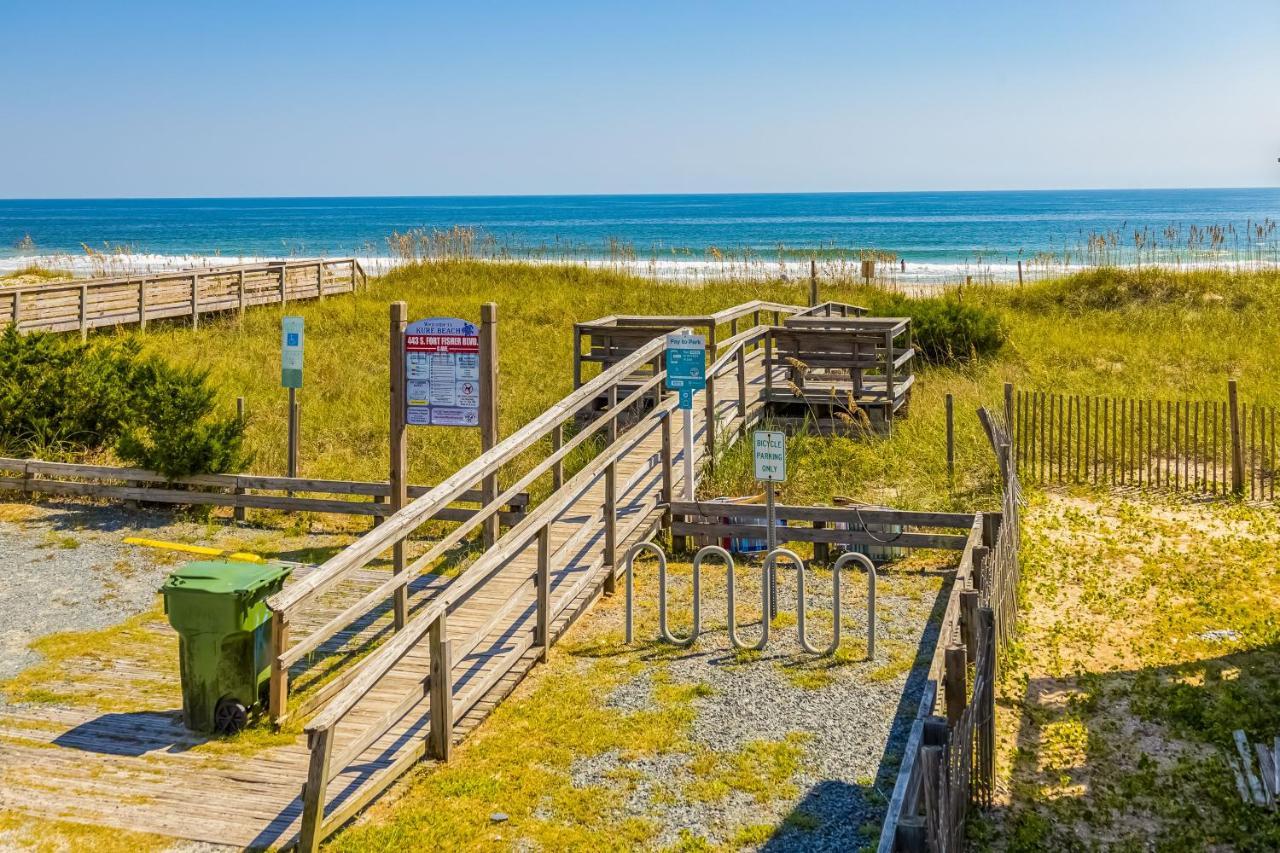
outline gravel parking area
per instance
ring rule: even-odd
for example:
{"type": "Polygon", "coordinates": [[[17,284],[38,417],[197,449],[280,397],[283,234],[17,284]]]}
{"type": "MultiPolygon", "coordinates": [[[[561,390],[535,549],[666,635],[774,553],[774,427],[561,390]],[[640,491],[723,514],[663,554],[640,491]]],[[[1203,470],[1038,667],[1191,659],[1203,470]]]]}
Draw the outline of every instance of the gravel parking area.
{"type": "MultiPolygon", "coordinates": [[[[727,635],[723,574],[714,570],[703,577],[703,633],[690,651],[661,655],[671,682],[704,684],[706,688],[694,702],[697,712],[692,731],[693,742],[722,755],[735,755],[756,745],[787,743],[803,746],[798,771],[769,797],[751,796],[735,790],[722,798],[699,799],[671,794],[697,782],[689,756],[649,756],[628,762],[615,751],[576,762],[573,771],[574,785],[610,785],[618,777],[640,780],[631,786],[625,806],[629,814],[647,817],[663,828],[653,845],[661,850],[699,836],[711,843],[776,851],[855,850],[874,843],[923,683],[949,581],[941,572],[898,569],[881,577],[878,603],[877,658],[863,660],[866,625],[866,584],[861,573],[846,575],[843,599],[844,648],[837,659],[816,657],[801,650],[794,622],[795,572],[783,567],[779,580],[780,613],[764,653],[734,652],[727,635]],[[765,840],[745,844],[744,827],[770,827],[765,840]]],[[[811,571],[807,585],[810,641],[824,647],[830,638],[830,573],[811,571]]],[[[646,671],[610,695],[608,704],[631,713],[653,707],[653,677],[646,671]]],[[[738,582],[739,614],[759,600],[757,568],[743,571],[738,582]]],[[[673,589],[672,621],[682,634],[690,611],[673,589]]],[[[739,635],[745,642],[757,639],[759,628],[740,615],[739,635]]],[[[654,632],[654,625],[637,627],[637,640],[654,632]]]]}
{"type": "Polygon", "coordinates": [[[227,548],[241,548],[286,556],[305,556],[309,549],[347,541],[349,537],[300,533],[288,535],[220,522],[208,523],[167,510],[130,509],[120,505],[61,502],[36,504],[0,503],[0,644],[0,680],[9,678],[37,660],[29,645],[34,639],[60,631],[98,629],[114,625],[151,607],[166,576],[176,564],[195,556],[126,544],[124,538],[134,536],[227,548]]]}

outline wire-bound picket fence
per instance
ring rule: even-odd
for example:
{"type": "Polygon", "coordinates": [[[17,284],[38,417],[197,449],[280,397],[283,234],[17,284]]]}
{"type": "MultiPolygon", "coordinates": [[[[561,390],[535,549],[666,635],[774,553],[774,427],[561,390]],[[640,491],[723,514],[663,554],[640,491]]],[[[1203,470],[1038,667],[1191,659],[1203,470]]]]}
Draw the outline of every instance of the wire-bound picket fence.
{"type": "Polygon", "coordinates": [[[1228,383],[1228,400],[1159,400],[1064,394],[1006,388],[1006,408],[1011,416],[1017,471],[1025,481],[1038,484],[1091,484],[1144,487],[1203,494],[1235,494],[1254,500],[1275,500],[1277,449],[1276,408],[1238,402],[1235,380],[1228,383]]]}
{"type": "Polygon", "coordinates": [[[990,807],[994,792],[995,712],[995,683],[999,651],[1015,634],[1018,606],[1021,491],[1009,428],[984,408],[978,412],[996,455],[1003,482],[1002,512],[978,514],[973,533],[975,538],[963,556],[948,601],[927,682],[909,738],[880,837],[878,851],[961,851],[970,806],[990,807]]]}

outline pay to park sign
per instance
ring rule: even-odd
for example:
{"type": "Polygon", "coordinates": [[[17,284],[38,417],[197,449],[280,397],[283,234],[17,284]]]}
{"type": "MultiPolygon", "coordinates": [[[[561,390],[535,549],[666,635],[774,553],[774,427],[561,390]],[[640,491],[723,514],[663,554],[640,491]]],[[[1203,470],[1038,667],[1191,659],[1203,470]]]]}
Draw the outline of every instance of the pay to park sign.
{"type": "Polygon", "coordinates": [[[679,391],[679,408],[687,411],[692,408],[693,392],[705,389],[706,350],[705,340],[702,336],[676,332],[668,335],[666,339],[666,385],[669,390],[679,391]]]}
{"type": "Polygon", "coordinates": [[[479,426],[480,386],[479,331],[476,325],[457,318],[430,318],[411,323],[406,328],[404,338],[406,373],[406,423],[413,425],[456,426],[479,426]]]}

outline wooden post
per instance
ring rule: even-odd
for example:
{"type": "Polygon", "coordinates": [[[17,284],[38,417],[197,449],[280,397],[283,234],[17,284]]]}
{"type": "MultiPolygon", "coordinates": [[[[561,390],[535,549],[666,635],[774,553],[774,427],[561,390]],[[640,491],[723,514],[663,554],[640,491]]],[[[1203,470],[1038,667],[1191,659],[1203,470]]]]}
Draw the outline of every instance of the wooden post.
{"type": "Polygon", "coordinates": [[[985,582],[983,576],[982,569],[990,550],[988,546],[975,546],[972,552],[972,575],[974,588],[978,590],[983,589],[985,582]]]}
{"type": "MultiPolygon", "coordinates": [[[[480,346],[479,358],[481,399],[479,415],[482,453],[488,451],[498,443],[499,422],[498,417],[499,370],[498,351],[498,316],[496,303],[486,302],[481,307],[480,346]]],[[[492,547],[498,538],[500,517],[495,511],[483,521],[483,544],[486,549],[492,547]]],[[[482,502],[487,505],[497,498],[499,493],[496,469],[482,479],[482,502]]]]}
{"type": "Polygon", "coordinates": [[[12,295],[13,306],[12,311],[12,324],[17,332],[21,333],[21,303],[22,291],[15,289],[12,295]]]}
{"type": "Polygon", "coordinates": [[[946,439],[946,459],[949,484],[954,485],[954,426],[953,419],[954,405],[953,394],[947,393],[945,399],[946,439]]]}
{"type": "Polygon", "coordinates": [[[604,474],[604,548],[603,561],[608,570],[604,584],[604,592],[612,596],[615,590],[615,578],[617,566],[617,463],[614,459],[606,466],[604,474]]]}
{"type": "MultiPolygon", "coordinates": [[[[242,431],[245,425],[245,398],[241,396],[237,398],[236,409],[237,422],[240,424],[242,431]]],[[[233,509],[233,519],[237,522],[242,522],[246,521],[247,513],[247,508],[238,504],[233,509]]],[[[236,495],[243,495],[246,491],[243,487],[237,486],[232,493],[236,495]]]]}
{"type": "Polygon", "coordinates": [[[740,433],[744,438],[747,425],[747,383],[745,347],[740,347],[737,352],[736,359],[736,366],[738,383],[738,408],[740,419],[740,433]]]}
{"type": "Polygon", "coordinates": [[[138,281],[138,303],[139,325],[141,331],[145,331],[146,327],[146,308],[145,285],[145,278],[138,281]]]}
{"type": "Polygon", "coordinates": [[[1228,384],[1228,402],[1230,413],[1231,450],[1232,469],[1231,473],[1233,494],[1243,495],[1243,458],[1241,440],[1241,428],[1239,414],[1237,379],[1231,378],[1228,384]]]}
{"type": "Polygon", "coordinates": [[[1004,383],[1003,389],[1006,430],[1012,442],[1016,442],[1014,414],[1014,388],[1012,383],[1004,383]]]}
{"type": "Polygon", "coordinates": [[[303,791],[303,812],[300,824],[298,846],[299,853],[316,853],[320,846],[324,812],[326,791],[334,742],[335,729],[330,727],[308,735],[308,747],[311,753],[307,778],[303,791]]]}
{"type": "Polygon", "coordinates": [[[317,300],[322,301],[324,297],[324,262],[322,261],[317,263],[317,300]]]}
{"type": "Polygon", "coordinates": [[[706,450],[705,467],[709,472],[715,467],[716,457],[716,400],[715,396],[714,377],[707,375],[705,391],[705,409],[706,431],[705,442],[706,450]]]}
{"type": "Polygon", "coordinates": [[[287,477],[292,478],[298,478],[299,435],[300,431],[300,407],[296,397],[297,388],[289,387],[288,455],[287,462],[287,477]]]}
{"type": "MultiPolygon", "coordinates": [[[[554,463],[552,467],[552,481],[553,491],[559,490],[563,486],[564,478],[564,471],[563,460],[561,459],[554,463]]],[[[564,435],[564,425],[560,422],[551,432],[553,454],[562,448],[564,435]]]]}
{"type": "MultiPolygon", "coordinates": [[[[390,305],[389,339],[390,389],[390,432],[389,501],[392,514],[407,505],[407,445],[406,408],[406,369],[404,347],[404,332],[407,325],[407,302],[397,301],[390,305]]],[[[402,585],[394,592],[394,626],[397,631],[403,628],[407,618],[408,602],[407,586],[402,585]]],[[[403,536],[393,544],[393,572],[400,575],[406,568],[406,548],[403,536]]]]}
{"type": "Polygon", "coordinates": [[[430,679],[429,744],[431,756],[439,761],[446,762],[451,758],[453,719],[452,682],[452,649],[447,634],[446,616],[442,613],[431,625],[428,630],[430,666],[430,679]]]}
{"type": "Polygon", "coordinates": [[[356,261],[353,257],[349,262],[350,266],[350,274],[351,292],[354,293],[357,291],[357,272],[356,261]]]}
{"type": "Polygon", "coordinates": [[[976,659],[977,645],[977,612],[979,604],[979,593],[977,589],[965,589],[960,592],[960,617],[961,639],[962,646],[966,649],[967,660],[971,662],[976,659]]]}
{"type": "Polygon", "coordinates": [[[582,338],[581,327],[575,323],[573,337],[573,370],[574,388],[575,390],[582,385],[581,370],[581,344],[582,338]]]}
{"type": "Polygon", "coordinates": [[[245,314],[246,303],[245,298],[245,273],[242,268],[238,273],[237,287],[239,320],[242,322],[245,314]]]}
{"type": "Polygon", "coordinates": [[[885,368],[887,401],[885,413],[885,422],[887,430],[891,433],[894,414],[895,392],[894,369],[893,333],[891,329],[886,334],[886,361],[885,368]]]}
{"type": "MultiPolygon", "coordinates": [[[[829,543],[815,541],[813,547],[814,558],[815,562],[825,563],[829,561],[829,543]]],[[[812,526],[814,530],[826,529],[826,521],[815,520],[812,526]]]]}
{"type": "Polygon", "coordinates": [[[670,411],[663,413],[661,423],[661,460],[662,476],[661,499],[667,508],[664,514],[663,527],[670,529],[672,518],[670,507],[673,497],[673,453],[671,419],[670,411]]]}
{"type": "Polygon", "coordinates": [[[1017,264],[1018,282],[1020,288],[1023,284],[1023,263],[1021,259],[1017,260],[1017,264]]]}
{"type": "Polygon", "coordinates": [[[540,528],[537,537],[536,610],[535,637],[534,644],[538,652],[538,659],[543,662],[547,661],[550,639],[550,523],[540,528]]]}
{"type": "Polygon", "coordinates": [[[818,305],[818,286],[816,264],[816,260],[811,257],[810,266],[809,297],[809,307],[815,307],[818,305]]]}
{"type": "Polygon", "coordinates": [[[199,285],[200,277],[197,273],[192,275],[192,285],[190,305],[192,316],[192,330],[198,329],[199,323],[199,285]]]}
{"type": "Polygon", "coordinates": [[[80,335],[82,342],[87,340],[88,322],[87,313],[88,293],[88,289],[87,285],[81,284],[79,292],[79,305],[80,335]]]}
{"type": "Polygon", "coordinates": [[[766,332],[764,336],[764,341],[765,351],[763,369],[764,367],[765,400],[767,406],[769,402],[769,397],[772,391],[773,336],[771,332],[766,332]]]}
{"type": "Polygon", "coordinates": [[[619,428],[618,415],[616,411],[618,400],[618,389],[616,384],[610,386],[606,394],[607,406],[606,410],[609,421],[606,428],[607,435],[609,443],[612,444],[617,441],[619,428]]]}
{"type": "Polygon", "coordinates": [[[947,724],[952,729],[958,722],[966,706],[967,694],[966,684],[967,678],[967,652],[964,646],[951,645],[945,648],[945,671],[944,678],[947,724]]]}
{"type": "Polygon", "coordinates": [[[279,269],[280,271],[280,290],[279,288],[280,302],[282,309],[287,303],[287,275],[288,267],[286,262],[281,262],[279,269]]]}
{"type": "Polygon", "coordinates": [[[280,664],[279,657],[288,648],[289,626],[286,614],[273,611],[271,627],[270,658],[271,663],[268,692],[269,715],[273,723],[279,724],[287,714],[288,678],[288,669],[280,664]]]}

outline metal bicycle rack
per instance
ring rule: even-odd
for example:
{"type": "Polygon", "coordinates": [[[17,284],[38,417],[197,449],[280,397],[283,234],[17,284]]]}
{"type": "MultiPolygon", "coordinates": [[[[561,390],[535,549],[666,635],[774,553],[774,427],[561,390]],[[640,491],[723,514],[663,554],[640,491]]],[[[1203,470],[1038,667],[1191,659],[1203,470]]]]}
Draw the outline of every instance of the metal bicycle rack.
{"type": "Polygon", "coordinates": [[[688,647],[694,643],[701,632],[700,593],[700,570],[702,551],[695,558],[692,571],[693,597],[692,610],[693,622],[689,637],[681,638],[671,634],[667,624],[667,559],[662,549],[652,542],[640,542],[627,551],[624,570],[626,576],[625,641],[629,644],[633,641],[634,615],[633,605],[634,585],[633,573],[635,557],[647,550],[657,555],[659,566],[659,634],[664,641],[682,647],[688,647]]]}
{"type": "Polygon", "coordinates": [[[760,639],[754,644],[743,641],[738,634],[736,607],[735,561],[730,553],[720,546],[705,546],[696,553],[692,567],[693,600],[692,607],[693,623],[688,637],[677,637],[671,633],[667,624],[667,559],[664,551],[653,542],[641,542],[628,549],[625,561],[625,643],[633,642],[634,626],[634,560],[647,550],[657,556],[659,577],[659,633],[663,641],[682,647],[692,646],[701,632],[700,579],[702,562],[709,556],[719,557],[726,565],[728,634],[733,648],[761,651],[767,647],[770,633],[770,605],[777,607],[770,590],[776,594],[776,572],[779,559],[783,557],[793,564],[797,572],[797,633],[800,646],[808,653],[821,656],[831,656],[837,651],[842,637],[841,572],[850,562],[858,563],[866,572],[868,578],[867,659],[874,659],[876,618],[876,571],[873,563],[864,553],[848,552],[840,556],[832,568],[833,638],[826,648],[815,647],[808,639],[806,620],[806,568],[803,560],[790,549],[776,548],[767,554],[763,563],[761,580],[762,614],[760,639]]]}

